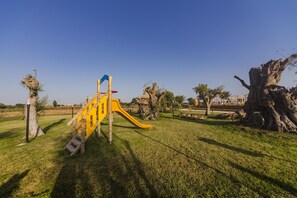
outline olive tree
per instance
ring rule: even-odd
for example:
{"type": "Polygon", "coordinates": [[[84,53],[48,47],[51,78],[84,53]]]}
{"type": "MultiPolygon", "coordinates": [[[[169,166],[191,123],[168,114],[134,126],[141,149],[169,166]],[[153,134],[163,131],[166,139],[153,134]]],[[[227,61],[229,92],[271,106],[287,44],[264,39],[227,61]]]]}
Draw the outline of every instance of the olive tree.
{"type": "Polygon", "coordinates": [[[152,85],[151,86],[145,85],[144,93],[147,93],[148,95],[148,111],[144,111],[140,113],[142,113],[142,117],[146,120],[153,120],[158,119],[161,108],[161,103],[164,97],[165,97],[166,91],[163,90],[158,87],[157,83],[152,83],[152,85]]]}
{"type": "Polygon", "coordinates": [[[195,103],[195,99],[191,97],[189,98],[187,98],[188,104],[190,105],[194,105],[195,103]]]}
{"type": "Polygon", "coordinates": [[[213,89],[209,88],[207,84],[198,84],[197,86],[193,88],[194,91],[197,95],[198,93],[198,99],[203,100],[204,103],[206,108],[205,114],[206,116],[209,115],[210,111],[210,108],[212,104],[213,99],[217,96],[221,94],[224,90],[222,85],[217,87],[213,89]]]}
{"type": "Polygon", "coordinates": [[[249,92],[247,100],[245,103],[244,108],[246,115],[243,120],[243,123],[253,127],[262,128],[282,132],[290,132],[297,133],[297,87],[295,87],[288,89],[283,86],[278,85],[281,79],[282,73],[288,66],[297,66],[297,54],[293,54],[287,58],[283,58],[276,60],[271,60],[259,67],[252,67],[249,72],[249,79],[250,83],[248,84],[238,76],[234,76],[249,92]]]}

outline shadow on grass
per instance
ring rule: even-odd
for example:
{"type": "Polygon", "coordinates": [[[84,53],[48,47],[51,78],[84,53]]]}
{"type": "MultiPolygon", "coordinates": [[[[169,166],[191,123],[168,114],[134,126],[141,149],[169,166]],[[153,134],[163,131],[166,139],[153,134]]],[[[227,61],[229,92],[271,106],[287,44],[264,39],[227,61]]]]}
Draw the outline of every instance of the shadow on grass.
{"type": "Polygon", "coordinates": [[[269,183],[279,187],[295,196],[297,195],[297,189],[289,184],[283,182],[276,179],[272,178],[250,169],[244,167],[229,161],[229,164],[233,167],[241,171],[249,174],[261,180],[269,183]]]}
{"type": "Polygon", "coordinates": [[[199,140],[205,142],[209,144],[214,145],[227,149],[240,153],[241,153],[254,157],[264,157],[265,155],[261,153],[252,151],[250,151],[240,148],[228,145],[229,144],[224,144],[211,139],[205,138],[199,138],[199,140]]]}
{"type": "Polygon", "coordinates": [[[236,121],[228,120],[217,120],[213,119],[197,120],[187,120],[180,118],[180,120],[183,120],[197,123],[205,125],[220,126],[233,126],[237,123],[236,121]]]}
{"type": "Polygon", "coordinates": [[[152,184],[148,179],[143,168],[141,161],[137,158],[132,149],[129,142],[114,135],[114,137],[121,141],[125,146],[129,153],[129,157],[128,159],[125,155],[121,155],[121,157],[124,162],[126,169],[132,174],[131,177],[134,178],[134,183],[139,193],[140,197],[147,196],[152,197],[156,197],[158,194],[156,190],[152,184]],[[146,189],[143,189],[142,184],[143,182],[146,187],[146,189]],[[148,190],[148,194],[144,191],[147,189],[148,190]]]}
{"type": "Polygon", "coordinates": [[[64,164],[60,170],[59,174],[56,180],[55,184],[51,193],[51,197],[76,197],[75,190],[77,179],[78,175],[82,169],[81,170],[77,169],[79,168],[79,164],[64,164]]]}
{"type": "Polygon", "coordinates": [[[143,119],[141,114],[139,113],[128,112],[131,116],[136,117],[142,120],[143,119]]]}
{"type": "Polygon", "coordinates": [[[229,126],[234,125],[239,122],[236,121],[228,120],[220,120],[211,118],[202,120],[197,120],[185,118],[181,118],[177,116],[174,117],[166,115],[162,115],[161,117],[163,117],[167,119],[177,120],[181,121],[201,124],[205,125],[222,126],[229,126]]]}
{"type": "Polygon", "coordinates": [[[160,141],[143,134],[135,130],[135,132],[142,136],[143,136],[165,147],[179,154],[184,156],[185,157],[190,159],[193,160],[201,165],[214,171],[218,174],[219,174],[227,178],[234,183],[238,185],[242,185],[256,192],[260,195],[264,197],[268,197],[264,193],[260,191],[256,188],[248,186],[242,183],[237,179],[234,177],[230,175],[228,175],[220,170],[212,166],[211,166],[204,162],[198,159],[180,151],[160,141]]]}
{"type": "Polygon", "coordinates": [[[227,149],[240,153],[241,153],[254,157],[267,157],[282,161],[291,163],[296,165],[297,163],[295,161],[289,160],[282,158],[277,157],[267,154],[255,151],[251,151],[243,149],[238,147],[230,146],[230,145],[218,142],[215,140],[210,139],[206,138],[199,138],[199,140],[205,142],[209,144],[214,145],[227,149]]]}
{"type": "Polygon", "coordinates": [[[11,197],[11,194],[16,190],[19,188],[19,184],[22,179],[27,175],[30,170],[27,170],[23,172],[22,173],[13,175],[7,182],[0,186],[0,197],[11,197]]]}
{"type": "Polygon", "coordinates": [[[7,131],[3,132],[0,132],[0,139],[5,138],[13,137],[18,136],[18,133],[14,131],[7,131]]]}
{"type": "Polygon", "coordinates": [[[116,127],[123,128],[132,129],[138,128],[135,126],[126,126],[114,124],[111,126],[116,127]]]}
{"type": "MultiPolygon", "coordinates": [[[[99,140],[95,138],[88,140],[88,145],[84,154],[71,157],[65,157],[51,193],[51,197],[96,197],[100,196],[107,197],[126,197],[130,196],[143,197],[156,197],[158,194],[153,185],[147,177],[142,164],[133,151],[128,141],[120,138],[114,134],[114,140],[124,147],[120,150],[116,149],[116,144],[110,145],[104,138],[99,140]]],[[[107,134],[101,132],[102,136],[108,139],[107,134]]],[[[65,156],[65,152],[61,152],[59,155],[65,156]]]]}
{"type": "Polygon", "coordinates": [[[48,132],[51,128],[55,128],[54,127],[59,125],[65,121],[67,119],[64,118],[62,119],[60,119],[60,120],[53,123],[49,125],[44,128],[43,127],[43,132],[46,133],[47,133],[47,130],[48,132]]]}
{"type": "MultiPolygon", "coordinates": [[[[111,125],[114,127],[123,128],[130,129],[134,129],[138,127],[134,126],[126,126],[115,124],[111,125]]],[[[102,130],[101,128],[101,133],[104,137],[105,136],[106,139],[108,140],[109,139],[106,134],[102,131],[102,130]]],[[[101,123],[101,126],[107,126],[109,125],[105,123],[101,123]]]]}
{"type": "Polygon", "coordinates": [[[214,170],[219,173],[223,173],[221,171],[211,166],[210,166],[207,164],[191,156],[176,149],[160,141],[143,134],[135,130],[136,133],[149,139],[163,146],[168,148],[173,151],[174,151],[179,154],[184,156],[197,162],[204,166],[205,166],[214,170]]]}
{"type": "Polygon", "coordinates": [[[0,122],[10,121],[19,120],[23,120],[24,117],[22,116],[16,116],[14,117],[2,117],[0,118],[0,122]]]}

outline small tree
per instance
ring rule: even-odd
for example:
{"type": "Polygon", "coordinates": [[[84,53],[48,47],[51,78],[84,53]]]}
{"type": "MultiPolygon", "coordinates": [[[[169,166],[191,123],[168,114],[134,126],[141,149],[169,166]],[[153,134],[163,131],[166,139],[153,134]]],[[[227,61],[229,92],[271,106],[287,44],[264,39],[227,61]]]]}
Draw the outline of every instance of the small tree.
{"type": "Polygon", "coordinates": [[[161,106],[162,110],[167,110],[168,108],[172,109],[172,107],[174,100],[174,96],[173,92],[167,90],[166,92],[165,90],[165,95],[161,103],[161,106]]]}
{"type": "Polygon", "coordinates": [[[198,94],[198,99],[204,100],[202,101],[204,102],[206,109],[205,114],[206,116],[209,115],[210,111],[210,108],[212,104],[212,101],[215,97],[223,92],[223,86],[220,86],[214,89],[209,88],[207,84],[197,84],[199,85],[193,88],[193,89],[196,94],[198,94]]]}
{"type": "Polygon", "coordinates": [[[53,107],[57,107],[58,105],[57,101],[55,99],[53,102],[53,107]]]}
{"type": "Polygon", "coordinates": [[[177,96],[175,96],[175,101],[180,104],[182,104],[184,102],[185,98],[185,96],[181,95],[177,96]]]}
{"type": "Polygon", "coordinates": [[[176,97],[175,95],[174,100],[173,106],[174,110],[180,110],[182,106],[183,101],[185,100],[185,96],[181,95],[177,96],[176,97]]]}
{"type": "Polygon", "coordinates": [[[190,105],[194,105],[195,103],[195,99],[191,97],[192,98],[187,98],[188,104],[190,105]]]}
{"type": "Polygon", "coordinates": [[[130,101],[130,105],[133,105],[138,103],[137,98],[132,98],[131,103],[130,101]]]}
{"type": "Polygon", "coordinates": [[[43,98],[37,100],[36,105],[36,107],[37,115],[40,116],[44,115],[45,111],[45,108],[48,103],[48,96],[46,96],[42,97],[43,98]]]}

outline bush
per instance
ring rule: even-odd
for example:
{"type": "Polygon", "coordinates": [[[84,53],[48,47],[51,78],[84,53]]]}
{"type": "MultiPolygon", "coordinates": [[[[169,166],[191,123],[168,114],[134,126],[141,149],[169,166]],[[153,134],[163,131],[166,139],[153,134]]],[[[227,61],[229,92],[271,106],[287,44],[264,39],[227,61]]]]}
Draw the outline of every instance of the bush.
{"type": "Polygon", "coordinates": [[[56,100],[53,101],[53,106],[56,107],[58,106],[58,104],[56,100]]]}
{"type": "Polygon", "coordinates": [[[0,108],[6,108],[6,105],[2,103],[0,103],[0,108]]]}
{"type": "Polygon", "coordinates": [[[24,104],[18,103],[14,106],[17,108],[24,108],[24,104]]]}

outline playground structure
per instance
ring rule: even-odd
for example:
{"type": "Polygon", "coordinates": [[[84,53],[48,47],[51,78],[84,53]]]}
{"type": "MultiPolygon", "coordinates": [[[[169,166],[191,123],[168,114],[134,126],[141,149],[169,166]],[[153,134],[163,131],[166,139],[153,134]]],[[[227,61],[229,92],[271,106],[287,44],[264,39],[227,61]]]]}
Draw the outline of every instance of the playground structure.
{"type": "Polygon", "coordinates": [[[73,127],[72,133],[73,137],[65,147],[69,151],[71,156],[81,150],[82,154],[85,150],[85,142],[95,130],[100,137],[101,129],[101,123],[108,115],[109,123],[108,129],[109,131],[109,141],[112,145],[112,134],[113,112],[117,112],[128,121],[132,124],[140,128],[148,129],[152,129],[152,125],[140,123],[121,107],[119,99],[112,98],[112,93],[116,93],[116,91],[112,91],[112,76],[105,75],[99,80],[97,80],[97,94],[90,100],[87,99],[85,104],[82,108],[67,124],[68,126],[72,125],[73,127]],[[108,88],[107,92],[100,92],[101,85],[106,79],[108,82],[108,88]],[[102,97],[101,94],[105,94],[102,97]]]}

